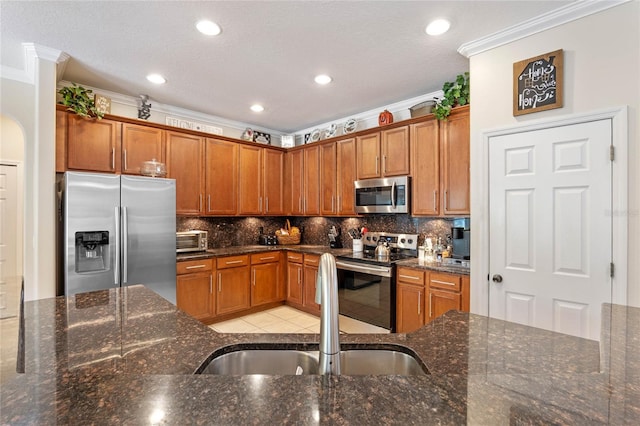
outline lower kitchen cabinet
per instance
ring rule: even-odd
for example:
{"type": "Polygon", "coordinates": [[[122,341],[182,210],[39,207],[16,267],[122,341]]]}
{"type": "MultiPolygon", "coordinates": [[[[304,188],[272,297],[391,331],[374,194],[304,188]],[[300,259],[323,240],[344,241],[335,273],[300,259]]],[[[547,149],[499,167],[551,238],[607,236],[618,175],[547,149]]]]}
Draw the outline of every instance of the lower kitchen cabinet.
{"type": "Polygon", "coordinates": [[[428,317],[427,322],[432,320],[452,309],[469,312],[469,275],[463,275],[430,271],[428,281],[428,298],[427,302],[428,310],[428,317]]]}
{"type": "Polygon", "coordinates": [[[302,307],[303,303],[303,264],[302,266],[303,259],[303,255],[299,253],[289,253],[287,255],[287,295],[286,299],[289,304],[299,307],[302,307]]]}
{"type": "Polygon", "coordinates": [[[268,252],[251,255],[251,307],[284,300],[284,289],[281,271],[281,252],[268,252]]]}
{"type": "Polygon", "coordinates": [[[220,315],[232,313],[250,308],[250,276],[249,255],[236,256],[223,257],[217,259],[217,280],[216,307],[216,314],[220,315]]]}
{"type": "Polygon", "coordinates": [[[406,268],[398,268],[397,277],[396,320],[396,332],[403,333],[416,330],[425,324],[425,272],[418,270],[406,268]]]}
{"type": "Polygon", "coordinates": [[[315,302],[317,277],[319,266],[320,255],[306,254],[304,256],[304,307],[309,311],[313,313],[319,313],[321,306],[315,302]]]}
{"type": "Polygon", "coordinates": [[[203,260],[177,262],[176,296],[178,308],[199,320],[206,320],[215,316],[215,304],[213,288],[214,287],[213,264],[212,259],[207,259],[203,260]]]}
{"type": "Polygon", "coordinates": [[[313,254],[287,253],[287,303],[299,309],[318,315],[320,311],[320,305],[315,302],[316,282],[320,256],[313,254]]]}

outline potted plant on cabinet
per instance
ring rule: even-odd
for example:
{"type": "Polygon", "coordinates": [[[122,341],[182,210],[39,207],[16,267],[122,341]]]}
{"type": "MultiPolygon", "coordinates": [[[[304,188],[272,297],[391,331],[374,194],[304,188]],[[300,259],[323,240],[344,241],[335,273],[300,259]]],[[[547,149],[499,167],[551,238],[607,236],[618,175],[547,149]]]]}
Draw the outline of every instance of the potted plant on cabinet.
{"type": "Polygon", "coordinates": [[[453,107],[465,105],[469,103],[469,95],[470,91],[469,87],[469,73],[466,72],[457,76],[455,82],[445,82],[443,86],[443,91],[444,93],[442,98],[436,98],[436,104],[433,109],[433,112],[437,119],[445,121],[450,114],[453,107]]]}
{"type": "Polygon", "coordinates": [[[72,86],[64,87],[57,92],[62,96],[60,103],[68,108],[66,109],[75,113],[80,116],[87,118],[95,118],[99,119],[103,118],[104,113],[97,108],[92,96],[90,96],[93,92],[90,90],[72,83],[72,86]]]}

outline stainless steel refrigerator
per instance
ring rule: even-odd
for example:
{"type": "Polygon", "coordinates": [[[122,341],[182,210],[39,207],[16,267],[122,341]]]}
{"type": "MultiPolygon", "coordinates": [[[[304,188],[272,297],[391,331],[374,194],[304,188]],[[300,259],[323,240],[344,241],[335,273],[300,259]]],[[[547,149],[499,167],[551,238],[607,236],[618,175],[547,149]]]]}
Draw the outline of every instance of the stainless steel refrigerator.
{"type": "Polygon", "coordinates": [[[69,295],[84,292],[138,284],[143,284],[174,304],[176,300],[176,241],[175,180],[158,178],[91,173],[67,172],[60,182],[62,231],[61,236],[61,258],[64,275],[64,294],[69,295]]]}

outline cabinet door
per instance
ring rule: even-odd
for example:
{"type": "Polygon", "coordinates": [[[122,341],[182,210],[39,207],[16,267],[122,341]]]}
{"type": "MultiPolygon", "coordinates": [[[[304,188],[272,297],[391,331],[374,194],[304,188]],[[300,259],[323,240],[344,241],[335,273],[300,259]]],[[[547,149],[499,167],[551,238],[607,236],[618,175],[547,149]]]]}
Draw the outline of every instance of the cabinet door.
{"type": "Polygon", "coordinates": [[[289,262],[287,264],[287,301],[293,303],[300,305],[303,305],[303,268],[302,264],[289,262]]]}
{"type": "Polygon", "coordinates": [[[318,267],[304,265],[304,306],[313,310],[321,311],[321,306],[315,302],[316,290],[316,283],[318,271],[318,267]]]}
{"type": "Polygon", "coordinates": [[[320,211],[319,198],[320,200],[320,172],[319,168],[320,162],[320,152],[318,146],[304,148],[304,188],[303,207],[305,215],[319,215],[320,211]]]}
{"type": "Polygon", "coordinates": [[[412,181],[412,215],[439,215],[439,186],[440,182],[438,124],[437,120],[432,119],[426,122],[411,125],[411,139],[412,181]]]}
{"type": "Polygon", "coordinates": [[[443,208],[442,213],[446,215],[470,215],[470,174],[469,170],[470,160],[469,156],[470,146],[470,128],[468,107],[460,111],[452,114],[441,124],[441,141],[443,208]]]}
{"type": "Polygon", "coordinates": [[[67,120],[68,112],[56,110],[56,156],[55,171],[58,173],[64,173],[67,169],[67,120]]]}
{"type": "Polygon", "coordinates": [[[320,215],[332,215],[336,213],[336,143],[331,143],[320,146],[320,177],[321,181],[320,186],[320,215]]]}
{"type": "Polygon", "coordinates": [[[230,142],[209,138],[207,138],[205,152],[205,190],[206,194],[205,207],[205,213],[209,215],[235,215],[237,212],[237,196],[238,144],[230,142]]]}
{"type": "Polygon", "coordinates": [[[378,132],[356,138],[357,151],[357,179],[375,178],[381,176],[380,169],[380,133],[378,132]]]}
{"type": "Polygon", "coordinates": [[[336,185],[337,191],[337,215],[355,215],[355,205],[354,182],[357,178],[356,173],[356,145],[355,138],[344,140],[336,142],[336,171],[337,181],[336,185]]]}
{"type": "Polygon", "coordinates": [[[216,309],[216,314],[220,315],[239,311],[250,307],[250,266],[219,270],[217,274],[217,280],[216,309]]]}
{"type": "Polygon", "coordinates": [[[257,215],[262,214],[262,158],[263,148],[253,146],[239,145],[238,180],[238,213],[246,215],[257,215]]]}
{"type": "Polygon", "coordinates": [[[204,138],[176,132],[167,132],[167,169],[168,177],[176,180],[176,215],[198,215],[204,212],[204,201],[205,183],[204,160],[205,155],[204,138]]]}
{"type": "Polygon", "coordinates": [[[257,306],[272,302],[283,301],[283,296],[280,285],[280,262],[255,265],[251,266],[251,306],[257,306]]]}
{"type": "Polygon", "coordinates": [[[67,165],[69,169],[116,173],[120,172],[120,159],[121,123],[105,119],[99,120],[86,119],[72,114],[68,114],[67,165]]]}
{"type": "Polygon", "coordinates": [[[461,310],[461,293],[453,292],[430,288],[429,291],[429,298],[428,302],[429,308],[429,319],[432,320],[440,316],[450,310],[461,310]]]}
{"type": "Polygon", "coordinates": [[[413,331],[419,328],[425,324],[425,312],[424,287],[409,284],[399,283],[397,287],[397,305],[396,328],[398,333],[404,333],[413,331]]]}
{"type": "Polygon", "coordinates": [[[204,272],[200,273],[196,273],[177,276],[176,289],[177,307],[197,319],[201,320],[214,317],[212,298],[213,298],[213,276],[211,272],[204,272]]]}
{"type": "Polygon", "coordinates": [[[165,157],[165,144],[164,146],[165,131],[160,129],[127,123],[123,123],[122,128],[122,173],[127,174],[140,174],[141,168],[145,161],[150,161],[154,159],[159,162],[166,162],[165,157]]]}
{"type": "Polygon", "coordinates": [[[410,172],[409,147],[409,130],[408,126],[404,126],[380,132],[381,134],[382,166],[382,176],[393,176],[408,175],[410,172]]]}
{"type": "Polygon", "coordinates": [[[270,149],[264,149],[264,165],[263,169],[264,181],[264,191],[263,189],[264,200],[263,213],[267,215],[284,215],[284,152],[270,149]]]}
{"type": "Polygon", "coordinates": [[[287,165],[288,163],[287,171],[289,180],[287,202],[289,206],[289,210],[292,215],[302,215],[304,212],[303,204],[304,190],[304,150],[299,150],[287,153],[287,165]]]}

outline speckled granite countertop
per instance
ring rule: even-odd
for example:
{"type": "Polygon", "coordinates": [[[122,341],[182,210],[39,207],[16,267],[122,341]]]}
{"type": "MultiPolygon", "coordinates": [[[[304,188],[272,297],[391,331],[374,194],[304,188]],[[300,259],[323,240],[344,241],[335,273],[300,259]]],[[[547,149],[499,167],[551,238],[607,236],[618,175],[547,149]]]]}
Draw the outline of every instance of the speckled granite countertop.
{"type": "Polygon", "coordinates": [[[1,382],[0,424],[355,424],[449,424],[453,425],[544,424],[635,424],[640,416],[640,309],[605,305],[602,349],[597,343],[453,310],[412,334],[370,335],[341,335],[342,348],[367,344],[377,347],[399,346],[416,353],[432,374],[408,377],[394,376],[220,376],[191,374],[212,354],[239,348],[275,346],[315,349],[319,335],[216,334],[143,286],[124,288],[25,303],[25,373],[1,382]]]}

